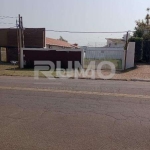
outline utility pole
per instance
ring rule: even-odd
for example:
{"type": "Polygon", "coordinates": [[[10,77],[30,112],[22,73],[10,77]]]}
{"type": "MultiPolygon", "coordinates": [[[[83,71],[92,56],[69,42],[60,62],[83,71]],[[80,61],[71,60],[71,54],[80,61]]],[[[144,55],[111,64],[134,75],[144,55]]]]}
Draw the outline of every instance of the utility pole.
{"type": "Polygon", "coordinates": [[[124,71],[126,68],[126,64],[127,54],[128,42],[128,38],[129,32],[127,32],[126,39],[126,43],[125,52],[125,56],[124,67],[124,71]]]}
{"type": "Polygon", "coordinates": [[[22,47],[24,47],[24,33],[23,22],[23,18],[21,16],[21,31],[22,43],[22,47]]]}
{"type": "Polygon", "coordinates": [[[18,27],[18,63],[20,69],[20,53],[22,45],[21,42],[21,17],[19,13],[18,20],[19,20],[18,27]]]}
{"type": "Polygon", "coordinates": [[[23,55],[21,50],[24,46],[24,33],[23,24],[23,20],[21,16],[20,17],[20,13],[18,17],[19,17],[18,20],[19,18],[18,31],[18,35],[17,33],[18,39],[18,62],[19,68],[23,67],[20,65],[24,62],[20,62],[22,61],[22,55],[23,55]]]}

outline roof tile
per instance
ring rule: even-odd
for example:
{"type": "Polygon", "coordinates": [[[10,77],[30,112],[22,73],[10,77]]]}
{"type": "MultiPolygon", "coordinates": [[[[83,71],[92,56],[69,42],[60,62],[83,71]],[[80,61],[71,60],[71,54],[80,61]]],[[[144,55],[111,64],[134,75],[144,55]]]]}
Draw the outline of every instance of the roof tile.
{"type": "Polygon", "coordinates": [[[46,38],[46,44],[49,45],[55,46],[64,47],[71,48],[72,47],[71,44],[70,44],[67,42],[63,41],[50,38],[46,38]]]}

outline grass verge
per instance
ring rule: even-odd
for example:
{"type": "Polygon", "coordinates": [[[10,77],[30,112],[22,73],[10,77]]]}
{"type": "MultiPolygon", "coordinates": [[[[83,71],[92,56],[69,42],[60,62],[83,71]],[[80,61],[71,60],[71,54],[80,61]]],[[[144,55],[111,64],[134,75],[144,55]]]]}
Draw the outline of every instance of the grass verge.
{"type": "MultiPolygon", "coordinates": [[[[15,76],[30,77],[34,77],[34,69],[19,69],[18,66],[15,66],[10,64],[4,63],[0,63],[0,76],[15,76]]],[[[41,77],[45,77],[45,75],[43,75],[40,71],[39,76],[41,77]]],[[[53,75],[54,76],[55,76],[55,72],[51,74],[53,75]]]]}
{"type": "MultiPolygon", "coordinates": [[[[111,62],[115,65],[116,69],[117,70],[121,70],[122,68],[122,60],[116,59],[100,59],[102,60],[96,59],[85,59],[84,62],[84,68],[87,68],[91,61],[94,61],[95,62],[95,66],[97,66],[103,61],[107,61],[111,62]]],[[[108,66],[106,66],[104,67],[110,69],[110,67],[108,66]]]]}

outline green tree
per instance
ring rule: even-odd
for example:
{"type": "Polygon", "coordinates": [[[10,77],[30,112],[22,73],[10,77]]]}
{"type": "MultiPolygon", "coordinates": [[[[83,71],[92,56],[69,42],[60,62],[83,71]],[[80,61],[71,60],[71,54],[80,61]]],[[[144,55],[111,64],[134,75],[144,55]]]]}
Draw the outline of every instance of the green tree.
{"type": "Polygon", "coordinates": [[[144,36],[144,32],[146,27],[146,24],[143,19],[141,22],[141,20],[137,20],[139,21],[136,21],[136,25],[134,35],[132,36],[137,37],[143,38],[142,37],[144,36]]]}
{"type": "MultiPolygon", "coordinates": [[[[147,14],[145,18],[145,20],[140,20],[136,21],[136,25],[134,34],[133,37],[128,41],[134,42],[136,43],[135,48],[136,46],[135,51],[135,61],[139,61],[150,62],[150,50],[149,52],[150,46],[150,15],[148,14],[147,14]]],[[[149,11],[150,9],[147,9],[148,13],[149,11]]]]}
{"type": "MultiPolygon", "coordinates": [[[[150,18],[150,16],[148,13],[145,18],[145,20],[140,20],[136,21],[136,24],[135,31],[133,36],[136,37],[143,38],[145,40],[149,40],[150,38],[150,20],[149,22],[150,18]]],[[[149,12],[150,10],[148,7],[147,11],[149,12]]]]}

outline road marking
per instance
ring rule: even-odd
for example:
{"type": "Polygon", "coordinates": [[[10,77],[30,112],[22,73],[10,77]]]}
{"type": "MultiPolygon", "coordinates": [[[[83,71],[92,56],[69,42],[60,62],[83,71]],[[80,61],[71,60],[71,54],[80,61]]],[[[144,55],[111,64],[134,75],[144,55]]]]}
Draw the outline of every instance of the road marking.
{"type": "Polygon", "coordinates": [[[121,97],[133,98],[137,98],[150,99],[150,96],[148,95],[136,95],[128,94],[114,93],[110,93],[98,92],[82,91],[65,90],[49,89],[32,88],[16,87],[6,87],[0,86],[0,89],[5,90],[11,90],[26,91],[32,91],[43,92],[47,92],[62,93],[77,94],[91,95],[106,96],[121,97]]]}

